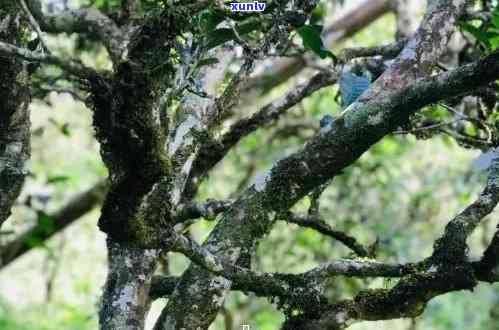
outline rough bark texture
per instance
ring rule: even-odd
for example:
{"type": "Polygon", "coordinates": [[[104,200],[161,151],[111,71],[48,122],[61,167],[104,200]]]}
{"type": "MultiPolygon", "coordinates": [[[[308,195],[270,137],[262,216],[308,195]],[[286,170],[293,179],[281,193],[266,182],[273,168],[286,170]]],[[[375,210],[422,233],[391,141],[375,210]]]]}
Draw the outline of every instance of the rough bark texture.
{"type": "MultiPolygon", "coordinates": [[[[432,2],[418,32],[409,42],[395,62],[359,100],[346,109],[343,115],[328,126],[305,146],[302,151],[278,162],[260,182],[256,182],[224,215],[207,240],[204,245],[212,253],[229,262],[249,265],[249,259],[258,241],[269,231],[278,213],[286,210],[298,200],[313,189],[336,175],[362,155],[369,147],[398,126],[407,121],[412,111],[409,104],[402,105],[385,101],[392,99],[391,91],[401,90],[411,82],[427,74],[444,49],[458,16],[462,14],[466,1],[454,1],[444,0],[432,2]]],[[[215,317],[231,284],[229,280],[219,276],[215,276],[195,264],[186,271],[154,329],[207,329],[215,317]]]]}
{"type": "Polygon", "coordinates": [[[121,60],[126,46],[124,35],[118,28],[115,22],[98,10],[93,8],[74,10],[66,10],[53,15],[52,14],[44,15],[42,12],[41,3],[37,0],[27,0],[27,3],[32,13],[39,22],[42,29],[47,32],[60,32],[85,33],[93,37],[99,38],[105,45],[114,61],[121,60]]]}
{"type": "Polygon", "coordinates": [[[110,190],[106,197],[98,226],[116,242],[126,242],[144,247],[157,237],[160,226],[166,226],[165,220],[169,217],[168,196],[169,171],[170,167],[165,151],[166,137],[165,126],[160,117],[161,112],[166,111],[161,97],[170,83],[170,64],[162,62],[162,58],[158,54],[170,52],[169,38],[175,33],[176,28],[167,17],[165,22],[152,22],[133,34],[127,52],[129,61],[118,65],[113,76],[109,79],[92,81],[94,112],[94,125],[96,129],[96,136],[101,145],[101,155],[109,171],[110,190]],[[159,205],[159,199],[165,202],[159,205]],[[145,56],[149,51],[151,56],[145,56]]]}
{"type": "Polygon", "coordinates": [[[149,307],[149,290],[153,272],[155,268],[159,251],[155,250],[146,250],[132,247],[108,241],[108,255],[109,273],[104,290],[99,316],[101,329],[116,329],[139,330],[144,328],[145,317],[149,307]]]}
{"type": "Polygon", "coordinates": [[[101,155],[109,171],[109,179],[110,187],[103,206],[98,226],[109,235],[110,265],[100,313],[100,329],[142,329],[148,301],[148,284],[153,273],[158,251],[142,250],[161,235],[160,226],[168,226],[167,220],[170,214],[168,189],[169,166],[165,154],[166,132],[160,117],[160,111],[166,111],[162,107],[160,98],[168,84],[168,65],[154,74],[150,71],[158,66],[164,66],[157,56],[143,57],[146,51],[168,53],[170,46],[167,41],[171,32],[169,25],[165,28],[155,21],[156,25],[146,26],[133,35],[130,47],[127,51],[130,62],[117,64],[116,71],[111,80],[92,80],[94,111],[94,122],[97,138],[101,145],[101,155]]]}
{"type": "MultiPolygon", "coordinates": [[[[215,1],[191,1],[174,6],[166,4],[142,17],[138,0],[123,1],[120,13],[113,19],[94,8],[64,11],[52,16],[43,16],[39,1],[29,0],[29,7],[45,32],[75,32],[100,41],[108,51],[114,68],[109,72],[93,70],[78,61],[20,48],[15,33],[0,34],[0,54],[8,69],[2,72],[2,86],[10,81],[15,88],[3,88],[0,141],[0,189],[11,188],[15,191],[0,195],[0,211],[8,210],[19,185],[4,184],[3,180],[22,181],[22,164],[27,154],[27,95],[22,87],[22,65],[17,58],[56,65],[83,84],[90,95],[87,103],[92,106],[94,125],[103,160],[109,171],[108,191],[98,225],[108,236],[109,271],[100,309],[100,329],[143,329],[150,298],[168,294],[169,301],[155,326],[156,330],[207,329],[218,314],[228,290],[248,291],[270,299],[279,298],[279,308],[288,316],[283,329],[341,329],[358,320],[374,320],[418,316],[432,297],[452,291],[473,288],[478,280],[494,282],[498,279],[499,234],[495,235],[482,260],[470,263],[466,256],[466,238],[485,216],[491,212],[499,199],[498,164],[494,162],[487,186],[477,200],[450,222],[430,257],[416,264],[395,265],[363,260],[338,260],[325,263],[303,274],[258,273],[250,269],[251,258],[259,241],[269,232],[278,219],[314,229],[343,243],[360,256],[371,255],[369,250],[347,234],[334,230],[318,218],[290,214],[289,210],[297,201],[326,184],[381,139],[409,121],[416,110],[440,100],[460,96],[499,78],[499,51],[479,60],[439,74],[434,74],[435,65],[447,48],[448,41],[468,0],[430,0],[426,14],[416,33],[392,45],[344,51],[339,59],[346,62],[356,57],[380,55],[395,58],[374,83],[335,119],[321,120],[320,129],[299,151],[279,161],[233,202],[221,201],[193,202],[200,182],[242,138],[275,121],[303,99],[320,89],[335,83],[342,67],[341,63],[331,63],[332,72],[321,72],[245,118],[237,120],[221,134],[217,134],[235,108],[256,61],[287,45],[290,25],[285,21],[291,16],[281,8],[293,9],[304,21],[318,3],[314,0],[271,3],[267,10],[273,14],[242,16],[228,12],[215,1]],[[361,291],[354,299],[331,303],[322,294],[321,281],[334,276],[369,277],[397,277],[401,280],[391,289],[361,291]],[[218,86],[205,86],[209,70],[203,68],[210,56],[234,50],[228,47],[217,53],[212,49],[231,40],[243,50],[237,61],[241,67],[223,84],[224,91],[217,95],[218,86]],[[155,292],[150,294],[149,289],[160,249],[182,253],[193,262],[181,277],[155,281],[155,292]],[[181,233],[199,216],[213,218],[220,213],[221,219],[202,247],[181,233]],[[205,14],[235,25],[233,29],[223,26],[210,38],[198,23],[205,14]],[[251,32],[254,39],[260,33],[262,43],[255,47],[241,37],[251,32]],[[204,14],[191,20],[199,11],[204,14]]],[[[364,3],[351,19],[339,20],[332,30],[336,41],[388,11],[388,1],[375,0],[364,3]]],[[[95,201],[97,196],[89,195],[79,205],[59,214],[61,228],[95,201]]],[[[408,12],[404,0],[399,2],[399,32],[406,36],[408,12]]],[[[4,6],[0,28],[11,28],[17,21],[5,13],[4,6]]]]}
{"type": "MultiPolygon", "coordinates": [[[[0,56],[0,110],[0,226],[9,217],[11,208],[18,195],[23,184],[26,173],[25,163],[30,153],[30,126],[28,105],[30,101],[29,92],[27,88],[27,72],[20,58],[0,56]]],[[[0,4],[0,41],[20,46],[23,32],[23,25],[18,9],[12,1],[2,0],[0,4]]]]}

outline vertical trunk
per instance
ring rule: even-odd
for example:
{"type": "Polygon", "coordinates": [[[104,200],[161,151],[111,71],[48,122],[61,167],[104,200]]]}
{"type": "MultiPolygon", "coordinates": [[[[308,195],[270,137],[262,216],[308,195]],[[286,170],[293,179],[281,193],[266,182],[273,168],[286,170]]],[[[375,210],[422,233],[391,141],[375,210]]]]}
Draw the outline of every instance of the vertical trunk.
{"type": "MultiPolygon", "coordinates": [[[[159,252],[150,248],[158,246],[157,242],[162,239],[162,228],[167,228],[170,213],[169,190],[170,164],[165,152],[167,126],[163,120],[165,108],[164,98],[171,76],[170,66],[163,55],[170,53],[169,35],[160,22],[152,20],[131,34],[127,52],[128,60],[115,65],[112,77],[91,81],[91,92],[94,111],[93,121],[103,160],[109,171],[109,187],[99,221],[99,228],[108,235],[108,278],[104,289],[100,314],[100,330],[143,329],[145,316],[149,306],[149,289],[159,252]]],[[[179,24],[171,24],[172,29],[179,24]]]]}
{"type": "Polygon", "coordinates": [[[108,274],[104,290],[99,314],[100,320],[100,329],[105,330],[127,329],[128,330],[140,330],[144,329],[145,317],[149,308],[150,303],[149,298],[149,288],[159,252],[158,250],[150,250],[130,247],[119,243],[114,242],[108,239],[108,274]]]}
{"type": "MultiPolygon", "coordinates": [[[[20,192],[26,172],[24,167],[30,153],[29,142],[30,135],[29,130],[30,126],[28,106],[30,99],[27,84],[27,73],[21,60],[13,57],[0,57],[0,113],[0,225],[9,217],[11,207],[20,192]]],[[[20,45],[22,34],[21,21],[14,2],[0,0],[0,41],[20,45]]]]}
{"type": "Polygon", "coordinates": [[[165,135],[155,114],[155,101],[149,96],[156,91],[152,87],[153,81],[145,72],[150,72],[141,68],[135,69],[125,64],[116,69],[116,76],[106,84],[94,85],[94,122],[103,160],[109,170],[109,191],[106,196],[99,221],[99,226],[108,236],[108,276],[104,290],[100,314],[100,329],[105,330],[125,329],[139,330],[144,328],[144,320],[149,306],[148,295],[150,283],[156,264],[159,251],[150,248],[153,241],[157,240],[160,225],[169,214],[168,197],[163,195],[162,185],[158,183],[168,176],[168,167],[163,152],[165,135]]]}

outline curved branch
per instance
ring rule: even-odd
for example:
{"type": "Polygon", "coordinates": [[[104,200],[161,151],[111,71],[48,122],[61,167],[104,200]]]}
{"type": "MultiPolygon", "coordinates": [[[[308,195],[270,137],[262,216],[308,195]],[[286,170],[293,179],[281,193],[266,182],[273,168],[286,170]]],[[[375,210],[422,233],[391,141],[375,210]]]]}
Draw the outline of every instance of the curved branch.
{"type": "Polygon", "coordinates": [[[64,206],[59,210],[47,216],[53,220],[53,225],[47,230],[47,226],[41,223],[21,234],[11,242],[1,248],[0,255],[0,270],[8,265],[34,248],[32,241],[43,242],[49,239],[54,235],[64,229],[85,214],[94,208],[97,204],[102,202],[107,186],[107,182],[101,181],[88,190],[79,194],[74,197],[64,206]]]}
{"type": "Polygon", "coordinates": [[[326,279],[337,276],[342,276],[363,278],[368,277],[399,277],[414,273],[417,267],[411,264],[402,265],[388,264],[372,261],[366,261],[346,259],[334,261],[322,264],[302,274],[265,273],[255,272],[249,269],[233,265],[229,262],[221,259],[192,240],[182,235],[173,234],[167,244],[169,250],[181,253],[197,264],[214,274],[222,277],[227,280],[231,280],[236,286],[237,290],[253,292],[260,296],[267,297],[281,297],[281,304],[285,302],[294,307],[298,307],[303,310],[310,313],[325,308],[327,301],[321,292],[322,284],[326,279]]]}
{"type": "Polygon", "coordinates": [[[299,330],[343,329],[360,320],[385,320],[397,318],[413,318],[422,314],[429,300],[435,297],[449,292],[473,288],[476,284],[472,273],[463,269],[456,269],[451,272],[423,272],[402,278],[392,289],[378,289],[361,291],[356,297],[350,300],[345,300],[331,305],[327,310],[323,310],[319,317],[305,314],[288,318],[282,327],[282,330],[299,330]]]}
{"type": "Polygon", "coordinates": [[[355,58],[364,57],[381,56],[387,58],[392,58],[397,56],[402,50],[406,44],[407,40],[404,39],[390,44],[379,46],[369,47],[365,47],[347,48],[343,49],[338,56],[339,59],[346,62],[355,58]]]}
{"type": "Polygon", "coordinates": [[[81,78],[88,79],[93,78],[99,75],[96,71],[88,67],[77,61],[73,60],[66,61],[58,57],[53,55],[45,54],[40,53],[31,51],[27,49],[17,47],[11,44],[6,43],[0,41],[0,54],[7,56],[16,56],[22,58],[26,60],[39,62],[56,65],[70,73],[81,78]]]}
{"type": "Polygon", "coordinates": [[[103,43],[110,54],[113,61],[120,60],[126,53],[126,45],[123,31],[117,26],[115,22],[100,11],[94,8],[68,10],[52,15],[43,15],[41,8],[41,3],[37,0],[27,0],[27,3],[33,15],[38,21],[41,27],[45,32],[56,33],[66,32],[67,33],[84,33],[97,38],[103,43]]]}
{"type": "MultiPolygon", "coordinates": [[[[444,50],[458,18],[464,10],[467,0],[440,0],[432,2],[420,28],[388,70],[354,103],[336,120],[308,142],[301,151],[278,162],[259,183],[249,188],[219,222],[205,243],[205,248],[232,263],[248,263],[256,242],[269,231],[279,213],[287,209],[317,186],[329,180],[355,161],[375,143],[406,121],[413,112],[425,105],[447,97],[465,92],[499,78],[499,51],[479,62],[436,77],[416,80],[429,72],[444,50]]],[[[156,328],[169,329],[174,323],[176,327],[207,328],[218,311],[221,299],[230,286],[230,281],[217,282],[216,277],[192,265],[183,275],[182,280],[158,322],[156,328]],[[197,305],[196,310],[191,309],[191,305],[197,305]]]]}
{"type": "MultiPolygon", "coordinates": [[[[192,182],[203,176],[225,157],[228,152],[242,139],[258,129],[266,126],[274,122],[301,101],[315,92],[323,88],[334,84],[338,78],[335,72],[329,74],[319,73],[314,76],[307,82],[291,88],[284,96],[264,106],[259,110],[248,118],[244,118],[233,124],[226,133],[222,135],[218,141],[209,141],[201,146],[198,156],[194,162],[189,181],[192,182]]],[[[189,194],[193,195],[192,190],[189,194]]]]}
{"type": "Polygon", "coordinates": [[[284,221],[296,224],[300,226],[313,229],[317,231],[322,234],[332,238],[340,242],[350,249],[355,252],[355,254],[361,257],[366,257],[370,255],[369,250],[358,242],[355,238],[348,235],[343,232],[334,229],[330,226],[323,220],[315,216],[309,216],[302,214],[297,214],[288,212],[284,221]]]}
{"type": "Polygon", "coordinates": [[[423,312],[428,301],[439,295],[458,290],[471,289],[476,286],[478,280],[490,282],[494,282],[498,280],[497,272],[499,235],[497,233],[480,262],[469,263],[466,258],[466,239],[483,218],[493,210],[499,201],[499,158],[495,158],[492,163],[486,186],[476,201],[450,221],[445,230],[443,237],[436,241],[433,255],[415,267],[419,272],[401,279],[399,283],[391,290],[372,290],[362,292],[352,300],[335,304],[332,308],[317,319],[313,316],[291,317],[283,326],[284,330],[298,329],[311,330],[329,328],[341,328],[357,320],[381,320],[404,317],[414,317],[419,315],[423,312]]]}
{"type": "Polygon", "coordinates": [[[461,263],[466,257],[467,246],[466,241],[468,237],[473,231],[485,216],[491,213],[499,202],[499,156],[492,160],[489,170],[489,175],[486,186],[477,199],[470,205],[447,224],[443,236],[436,242],[433,254],[431,258],[432,262],[439,264],[452,264],[461,263]]]}

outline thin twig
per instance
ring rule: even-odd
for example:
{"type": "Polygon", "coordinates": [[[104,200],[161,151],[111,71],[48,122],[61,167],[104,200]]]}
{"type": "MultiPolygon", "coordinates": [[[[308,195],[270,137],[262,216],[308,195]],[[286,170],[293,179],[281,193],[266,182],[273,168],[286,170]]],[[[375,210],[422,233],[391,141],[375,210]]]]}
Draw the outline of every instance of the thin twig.
{"type": "Polygon", "coordinates": [[[310,228],[315,230],[324,235],[332,238],[340,242],[347,247],[353,251],[360,257],[366,257],[370,254],[368,249],[359,243],[354,237],[350,236],[345,233],[341,231],[335,230],[330,226],[322,219],[318,216],[311,216],[288,212],[283,220],[289,223],[293,223],[303,227],[310,228]]]}
{"type": "Polygon", "coordinates": [[[398,134],[396,135],[402,134],[406,134],[427,130],[436,129],[444,126],[448,126],[456,123],[457,122],[461,121],[463,119],[455,119],[455,120],[444,122],[442,122],[434,124],[421,127],[417,127],[409,130],[402,130],[394,131],[393,134],[398,134]]]}
{"type": "Polygon", "coordinates": [[[27,5],[25,1],[26,0],[18,0],[20,5],[22,9],[25,13],[31,26],[36,32],[44,50],[49,54],[51,54],[51,53],[45,40],[42,32],[40,26],[32,14],[27,5]]]}

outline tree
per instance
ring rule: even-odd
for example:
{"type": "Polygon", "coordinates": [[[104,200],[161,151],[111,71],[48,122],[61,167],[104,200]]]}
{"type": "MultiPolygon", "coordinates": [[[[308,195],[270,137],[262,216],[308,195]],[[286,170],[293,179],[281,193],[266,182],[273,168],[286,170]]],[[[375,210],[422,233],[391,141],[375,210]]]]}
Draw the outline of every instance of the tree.
{"type": "MultiPolygon", "coordinates": [[[[7,177],[15,191],[1,194],[0,214],[7,215],[22,183],[22,164],[27,156],[28,117],[26,87],[31,86],[34,96],[59,87],[57,80],[71,84],[70,92],[84,99],[93,116],[96,140],[100,143],[102,159],[109,172],[108,187],[98,226],[107,234],[109,269],[99,314],[101,329],[143,329],[145,316],[152,298],[166,295],[170,299],[154,328],[159,329],[207,329],[216,317],[229,290],[247,291],[274,301],[286,316],[282,329],[339,329],[361,320],[379,320],[419,316],[432,298],[457,290],[472,290],[479,281],[497,282],[499,231],[494,236],[479,262],[468,260],[466,239],[499,201],[499,159],[493,158],[489,167],[489,178],[479,198],[449,222],[429,257],[412,264],[393,264],[375,260],[375,249],[363,246],[347,234],[333,230],[319,215],[316,207],[323,189],[376,143],[393,133],[423,136],[446,133],[465,146],[486,150],[497,146],[496,109],[499,54],[497,47],[499,11],[489,1],[482,1],[475,12],[467,0],[431,0],[416,32],[404,31],[405,24],[399,24],[399,39],[393,44],[368,48],[352,48],[333,54],[324,47],[316,21],[318,1],[268,1],[264,13],[237,13],[222,1],[102,1],[79,9],[44,12],[38,0],[2,1],[0,8],[1,29],[0,54],[7,63],[3,90],[15,94],[1,99],[15,102],[5,106],[7,117],[1,121],[0,152],[16,175],[7,177]],[[300,150],[278,161],[234,200],[194,201],[201,182],[241,139],[280,119],[289,109],[318,90],[337,83],[348,64],[371,72],[375,79],[367,90],[336,117],[328,120],[300,150]],[[262,273],[252,270],[251,259],[258,244],[280,218],[316,230],[345,244],[360,258],[330,261],[302,274],[262,273]],[[233,114],[243,93],[252,87],[247,82],[257,62],[274,55],[299,57],[303,64],[312,56],[329,62],[305,81],[251,115],[238,120],[233,114]],[[113,66],[109,70],[90,67],[77,58],[65,58],[52,52],[46,42],[44,33],[77,33],[80,43],[92,47],[99,43],[106,48],[113,66]],[[392,288],[362,291],[350,300],[331,301],[324,293],[324,282],[333,276],[399,278],[392,288]],[[152,277],[161,254],[170,251],[182,253],[193,262],[181,277],[152,277]],[[219,214],[219,221],[202,246],[184,233],[198,217],[213,218],[219,214]],[[448,47],[449,39],[460,28],[473,36],[457,51],[448,47]],[[28,63],[59,68],[56,84],[46,71],[29,72],[28,63]],[[307,196],[312,200],[308,215],[292,212],[291,207],[307,196]],[[462,113],[454,110],[471,95],[480,100],[475,109],[462,113]],[[37,35],[37,46],[30,50],[22,38],[28,30],[18,24],[24,24],[37,35]],[[227,70],[223,56],[233,56],[238,70],[214,78],[216,72],[227,70]],[[15,143],[23,148],[10,148],[10,118],[15,118],[15,143]],[[448,122],[469,121],[475,134],[448,122]],[[437,106],[448,111],[444,116],[421,112],[437,106]],[[450,56],[449,67],[441,63],[450,56]],[[293,42],[301,37],[303,46],[293,42]],[[362,62],[357,58],[373,58],[362,62]]],[[[395,7],[400,18],[408,19],[401,0],[395,7]]]]}

